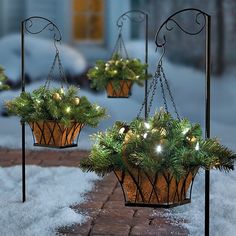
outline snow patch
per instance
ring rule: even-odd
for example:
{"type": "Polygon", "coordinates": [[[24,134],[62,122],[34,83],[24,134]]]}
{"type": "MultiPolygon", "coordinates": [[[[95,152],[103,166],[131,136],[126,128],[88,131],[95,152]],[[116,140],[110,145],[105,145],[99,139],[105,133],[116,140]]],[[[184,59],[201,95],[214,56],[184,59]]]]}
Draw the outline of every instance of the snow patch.
{"type": "Polygon", "coordinates": [[[44,168],[36,166],[26,166],[27,184],[27,200],[24,204],[20,202],[21,196],[21,166],[14,166],[16,167],[4,168],[0,168],[0,224],[0,235],[16,236],[24,236],[41,235],[48,236],[55,235],[55,229],[60,227],[77,223],[82,223],[86,220],[86,216],[75,212],[69,206],[83,202],[85,200],[83,194],[91,190],[93,185],[93,182],[99,178],[93,173],[84,173],[78,168],[58,167],[48,168],[44,168]]]}

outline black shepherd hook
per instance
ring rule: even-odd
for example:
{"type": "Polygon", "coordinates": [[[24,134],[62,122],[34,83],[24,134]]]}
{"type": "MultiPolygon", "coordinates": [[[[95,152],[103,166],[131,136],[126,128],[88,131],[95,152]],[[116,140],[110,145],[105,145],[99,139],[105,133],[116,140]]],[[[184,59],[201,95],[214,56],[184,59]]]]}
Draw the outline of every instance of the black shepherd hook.
{"type": "MultiPolygon", "coordinates": [[[[205,93],[205,138],[210,138],[210,73],[211,67],[210,69],[211,61],[210,55],[211,51],[211,16],[205,12],[201,10],[193,8],[188,8],[176,12],[167,18],[162,24],[156,33],[155,38],[155,43],[157,47],[166,49],[164,48],[167,42],[167,38],[164,32],[162,36],[162,41],[160,35],[163,29],[167,31],[172,31],[176,27],[180,30],[186,34],[194,36],[200,34],[205,28],[205,88],[206,86],[205,93]],[[195,16],[194,21],[198,28],[195,32],[194,30],[190,31],[181,26],[175,17],[175,16],[185,12],[192,12],[195,16]]],[[[210,207],[209,209],[210,201],[210,171],[206,169],[205,174],[205,236],[209,236],[209,227],[210,223],[209,219],[210,215],[210,207]]],[[[159,62],[160,64],[164,55],[165,51],[161,56],[159,62]]]]}
{"type": "MultiPolygon", "coordinates": [[[[148,14],[145,12],[141,10],[129,10],[121,15],[117,20],[116,24],[119,30],[119,34],[121,34],[125,20],[129,20],[136,23],[140,23],[145,22],[145,63],[148,64],[148,14]]],[[[145,115],[145,119],[149,118],[148,117],[147,102],[148,85],[148,81],[146,79],[145,82],[145,93],[144,95],[145,99],[144,103],[145,111],[144,110],[145,115]]],[[[148,74],[148,69],[146,67],[145,73],[147,77],[148,74]]]]}
{"type": "MultiPolygon", "coordinates": [[[[51,21],[43,17],[37,16],[33,16],[26,19],[21,22],[21,84],[22,92],[26,91],[25,90],[25,57],[24,38],[25,32],[29,33],[34,35],[39,34],[45,30],[49,30],[49,31],[53,32],[54,46],[57,54],[59,51],[57,47],[57,43],[60,43],[62,38],[61,33],[57,26],[51,21]],[[45,24],[38,29],[34,29],[33,24],[34,26],[34,20],[39,20],[43,22],[45,22],[45,24]]],[[[26,186],[25,165],[25,122],[21,120],[22,130],[22,201],[25,202],[26,200],[26,186]]]]}

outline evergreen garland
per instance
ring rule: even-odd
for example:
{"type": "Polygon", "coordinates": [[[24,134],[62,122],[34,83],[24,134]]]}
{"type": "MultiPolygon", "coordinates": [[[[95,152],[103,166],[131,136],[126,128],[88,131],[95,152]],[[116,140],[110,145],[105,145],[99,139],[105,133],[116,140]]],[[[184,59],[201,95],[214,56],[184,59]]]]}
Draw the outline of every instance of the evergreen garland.
{"type": "Polygon", "coordinates": [[[6,85],[7,78],[5,74],[4,75],[4,70],[0,65],[0,92],[2,90],[6,90],[10,88],[8,87],[10,86],[6,85]]]}
{"type": "Polygon", "coordinates": [[[62,88],[46,89],[44,85],[38,89],[34,90],[32,93],[24,92],[18,97],[10,101],[6,102],[6,106],[9,113],[20,117],[23,121],[27,122],[45,120],[52,120],[57,121],[64,124],[69,125],[71,121],[74,121],[92,126],[97,126],[100,119],[106,116],[105,109],[95,104],[91,104],[85,96],[79,97],[77,96],[78,90],[75,86],[70,86],[66,91],[62,88]]]}
{"type": "Polygon", "coordinates": [[[116,54],[110,60],[106,62],[102,60],[98,60],[96,63],[95,67],[91,68],[88,72],[88,78],[92,81],[91,86],[92,88],[96,88],[97,90],[101,90],[105,88],[109,82],[111,82],[114,88],[119,89],[120,85],[120,80],[129,80],[141,86],[143,85],[143,81],[149,78],[150,76],[151,75],[146,75],[145,72],[148,66],[147,64],[143,64],[140,60],[141,59],[126,59],[116,54]]]}
{"type": "Polygon", "coordinates": [[[129,125],[122,122],[116,122],[112,127],[103,133],[101,132],[94,135],[95,144],[92,148],[91,153],[88,159],[84,159],[81,163],[81,167],[85,170],[90,171],[94,171],[98,174],[103,175],[115,170],[125,170],[128,168],[139,168],[151,174],[169,172],[178,180],[189,171],[201,167],[205,169],[215,168],[228,171],[233,170],[235,155],[232,151],[222,145],[215,139],[203,139],[200,125],[196,124],[191,124],[187,119],[179,120],[172,118],[170,114],[163,111],[154,113],[156,114],[150,118],[146,122],[140,119],[133,120],[129,125]]]}

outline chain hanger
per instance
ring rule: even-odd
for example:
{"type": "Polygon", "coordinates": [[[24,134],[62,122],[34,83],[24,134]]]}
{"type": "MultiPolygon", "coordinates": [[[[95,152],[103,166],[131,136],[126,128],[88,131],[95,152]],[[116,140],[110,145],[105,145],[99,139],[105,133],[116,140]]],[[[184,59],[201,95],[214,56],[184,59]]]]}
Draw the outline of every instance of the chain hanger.
{"type": "Polygon", "coordinates": [[[110,57],[112,57],[117,54],[123,57],[122,54],[122,52],[124,52],[124,56],[125,58],[129,58],[127,50],[125,46],[125,45],[122,34],[122,26],[119,26],[119,31],[118,35],[114,48],[112,52],[112,56],[110,57]]]}
{"type": "Polygon", "coordinates": [[[160,83],[161,92],[164,105],[164,108],[167,113],[169,113],[168,105],[167,100],[166,91],[169,96],[176,115],[178,120],[180,120],[180,116],[177,109],[171,90],[167,79],[162,65],[162,59],[164,55],[165,51],[164,49],[163,52],[157,66],[154,76],[150,85],[147,93],[147,98],[146,97],[144,100],[138,113],[137,118],[140,118],[141,114],[145,104],[146,100],[150,95],[150,100],[148,105],[147,114],[149,116],[153,102],[155,94],[156,94],[158,82],[160,83]]]}
{"type": "Polygon", "coordinates": [[[59,41],[55,41],[54,39],[54,46],[56,50],[56,51],[53,62],[48,75],[44,86],[47,89],[49,89],[50,85],[50,83],[52,80],[54,76],[54,71],[57,63],[58,66],[59,76],[61,84],[61,88],[65,87],[63,86],[63,82],[66,86],[68,88],[69,86],[61,61],[59,50],[56,44],[59,41]]]}

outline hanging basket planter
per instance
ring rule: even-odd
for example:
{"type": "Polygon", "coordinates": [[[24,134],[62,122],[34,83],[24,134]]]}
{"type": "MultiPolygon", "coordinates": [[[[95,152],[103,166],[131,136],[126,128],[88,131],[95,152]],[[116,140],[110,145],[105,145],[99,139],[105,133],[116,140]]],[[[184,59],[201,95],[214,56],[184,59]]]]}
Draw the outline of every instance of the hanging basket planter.
{"type": "Polygon", "coordinates": [[[215,168],[222,170],[233,170],[234,164],[235,154],[227,148],[223,146],[215,139],[202,140],[201,127],[197,124],[192,124],[186,119],[174,119],[168,112],[162,111],[156,112],[154,116],[145,121],[139,118],[135,119],[129,124],[122,122],[117,122],[109,129],[105,133],[100,132],[94,136],[95,143],[92,149],[89,157],[81,162],[82,169],[89,171],[94,171],[99,174],[103,175],[110,172],[114,172],[123,190],[125,201],[125,205],[130,206],[157,207],[169,208],[188,203],[191,201],[191,193],[194,179],[197,172],[201,167],[206,169],[215,168]]]}
{"type": "Polygon", "coordinates": [[[109,82],[106,87],[107,94],[108,98],[127,98],[131,95],[132,81],[126,80],[122,80],[118,82],[120,83],[119,84],[118,88],[114,86],[112,82],[109,82]]]}
{"type": "Polygon", "coordinates": [[[174,176],[169,173],[157,173],[153,176],[142,170],[131,169],[127,171],[114,171],[115,174],[122,188],[123,193],[126,206],[139,206],[162,207],[166,208],[186,204],[191,202],[191,195],[193,183],[194,178],[197,172],[197,170],[190,171],[184,176],[177,180],[174,176]]]}
{"type": "Polygon", "coordinates": [[[37,146],[53,147],[60,148],[70,147],[77,146],[76,144],[80,134],[83,124],[71,121],[69,125],[65,125],[56,121],[37,121],[33,122],[29,122],[29,125],[32,131],[34,138],[34,145],[37,146]]]}
{"type": "Polygon", "coordinates": [[[147,64],[143,64],[139,59],[135,58],[126,58],[122,57],[115,53],[110,60],[106,61],[101,60],[97,61],[95,67],[91,68],[88,72],[87,76],[91,81],[91,87],[97,90],[102,90],[106,89],[108,98],[128,98],[131,94],[131,88],[133,84],[137,84],[143,86],[145,80],[151,77],[147,73],[147,64]]]}
{"type": "Polygon", "coordinates": [[[78,98],[78,88],[71,86],[66,89],[60,88],[49,89],[43,86],[30,93],[24,92],[18,97],[6,103],[7,108],[10,114],[18,115],[23,121],[28,123],[32,131],[34,139],[34,145],[55,148],[65,148],[77,146],[79,135],[84,125],[93,126],[93,127],[97,126],[99,122],[105,115],[105,109],[95,104],[91,104],[84,96],[78,98]]]}

